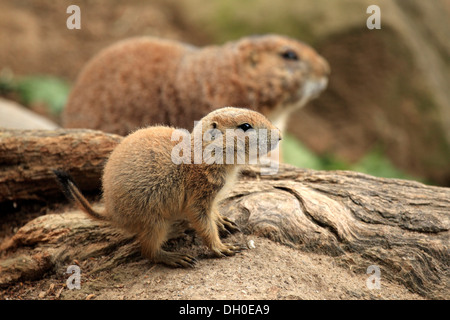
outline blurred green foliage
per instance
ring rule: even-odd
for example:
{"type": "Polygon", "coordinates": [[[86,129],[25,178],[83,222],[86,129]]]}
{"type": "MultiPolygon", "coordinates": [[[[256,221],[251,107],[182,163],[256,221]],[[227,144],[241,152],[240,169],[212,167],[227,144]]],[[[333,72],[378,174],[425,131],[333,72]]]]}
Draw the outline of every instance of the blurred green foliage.
{"type": "Polygon", "coordinates": [[[251,0],[247,1],[229,0],[225,1],[220,1],[216,2],[217,8],[213,12],[208,23],[218,29],[214,34],[219,42],[223,42],[230,39],[235,39],[255,33],[255,29],[260,34],[270,33],[274,32],[294,36],[310,43],[313,41],[312,32],[310,23],[305,23],[299,19],[297,10],[292,10],[291,6],[278,6],[274,3],[270,1],[251,0]],[[258,8],[258,13],[254,14],[255,8],[258,8]]]}
{"type": "Polygon", "coordinates": [[[394,166],[384,154],[381,147],[376,147],[354,164],[348,163],[339,159],[333,155],[317,155],[310,150],[293,136],[286,133],[283,138],[283,160],[287,163],[299,167],[317,170],[347,170],[360,172],[379,177],[405,179],[420,180],[405,173],[394,166]]]}
{"type": "Polygon", "coordinates": [[[28,76],[30,77],[16,78],[0,78],[0,94],[2,95],[15,94],[20,100],[20,102],[26,106],[33,104],[44,104],[48,109],[51,114],[58,115],[63,109],[70,90],[69,84],[58,78],[50,76],[28,76]]]}
{"type": "Polygon", "coordinates": [[[315,5],[307,4],[297,4],[293,1],[280,4],[280,3],[269,0],[250,0],[246,1],[232,0],[218,0],[208,5],[209,9],[205,13],[198,15],[198,19],[203,20],[204,25],[208,27],[210,35],[216,43],[220,43],[252,34],[278,33],[295,37],[311,44],[315,44],[316,38],[313,31],[311,21],[315,21],[316,24],[323,23],[325,18],[319,13],[310,13],[314,15],[306,20],[299,18],[300,14],[306,5],[309,9],[315,5]]]}

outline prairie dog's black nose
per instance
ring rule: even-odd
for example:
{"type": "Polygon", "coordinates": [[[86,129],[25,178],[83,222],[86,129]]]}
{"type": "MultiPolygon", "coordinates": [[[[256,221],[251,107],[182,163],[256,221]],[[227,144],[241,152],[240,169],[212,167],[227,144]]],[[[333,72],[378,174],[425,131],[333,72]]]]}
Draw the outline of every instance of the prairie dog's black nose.
{"type": "Polygon", "coordinates": [[[282,139],[282,134],[280,130],[278,128],[278,136],[280,138],[278,138],[280,142],[282,139]]]}

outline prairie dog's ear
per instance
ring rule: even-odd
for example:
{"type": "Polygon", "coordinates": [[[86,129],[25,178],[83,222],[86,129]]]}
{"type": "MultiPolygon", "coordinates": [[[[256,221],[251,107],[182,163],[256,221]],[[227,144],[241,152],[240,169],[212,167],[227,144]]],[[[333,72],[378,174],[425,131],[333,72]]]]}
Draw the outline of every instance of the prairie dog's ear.
{"type": "Polygon", "coordinates": [[[208,131],[208,132],[210,135],[211,140],[215,140],[218,136],[222,135],[222,131],[217,128],[218,126],[217,122],[213,122],[211,123],[211,127],[208,131]]]}
{"type": "Polygon", "coordinates": [[[240,41],[237,45],[237,50],[235,51],[236,57],[237,58],[244,63],[248,63],[249,65],[253,67],[257,65],[259,61],[259,53],[257,49],[256,42],[251,39],[247,39],[240,41]]]}
{"type": "Polygon", "coordinates": [[[251,51],[249,55],[249,59],[248,57],[250,63],[253,67],[257,65],[259,61],[259,53],[255,51],[251,51]]]}

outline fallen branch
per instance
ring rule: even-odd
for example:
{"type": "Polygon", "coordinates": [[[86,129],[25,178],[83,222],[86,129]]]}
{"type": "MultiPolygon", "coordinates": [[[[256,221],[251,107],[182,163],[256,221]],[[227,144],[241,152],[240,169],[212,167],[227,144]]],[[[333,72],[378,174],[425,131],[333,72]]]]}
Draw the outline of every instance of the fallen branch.
{"type": "MultiPolygon", "coordinates": [[[[221,212],[236,221],[244,232],[266,237],[275,241],[301,250],[334,256],[338,263],[365,274],[369,265],[380,266],[382,279],[390,279],[403,284],[414,292],[430,298],[446,298],[450,297],[449,272],[450,257],[449,246],[450,224],[450,189],[430,186],[413,181],[377,178],[359,173],[342,171],[328,172],[301,169],[282,164],[277,174],[269,176],[261,175],[258,167],[248,167],[228,197],[221,204],[221,212]]],[[[105,263],[101,269],[111,269],[120,262],[139,256],[139,250],[132,236],[126,235],[102,222],[93,221],[77,211],[60,214],[50,214],[37,218],[21,228],[2,248],[6,253],[0,264],[0,285],[8,285],[21,279],[38,279],[46,272],[54,270],[74,259],[81,260],[91,256],[105,256],[105,263]],[[20,264],[16,261],[29,261],[20,264]]],[[[90,167],[91,183],[100,176],[102,164],[109,152],[102,144],[88,141],[87,146],[97,145],[97,149],[90,147],[90,162],[65,161],[63,167],[79,177],[90,167]],[[96,151],[101,150],[95,158],[96,151]]],[[[121,138],[91,131],[81,132],[95,141],[109,141],[104,144],[110,148],[121,138]]],[[[79,159],[82,152],[76,146],[66,149],[64,158],[79,159]]],[[[72,134],[79,137],[79,132],[61,132],[58,136],[73,142],[72,134]]],[[[64,147],[53,142],[51,148],[41,141],[43,152],[64,147]]],[[[32,183],[26,179],[21,183],[32,183]]],[[[55,157],[56,163],[62,158],[55,157]]]]}
{"type": "Polygon", "coordinates": [[[32,200],[47,202],[53,197],[61,194],[51,169],[58,168],[70,170],[83,190],[88,191],[99,190],[102,167],[109,154],[122,138],[117,135],[103,133],[99,131],[78,129],[69,130],[65,129],[51,130],[10,130],[0,129],[0,203],[10,201],[20,203],[21,201],[32,200]]]}

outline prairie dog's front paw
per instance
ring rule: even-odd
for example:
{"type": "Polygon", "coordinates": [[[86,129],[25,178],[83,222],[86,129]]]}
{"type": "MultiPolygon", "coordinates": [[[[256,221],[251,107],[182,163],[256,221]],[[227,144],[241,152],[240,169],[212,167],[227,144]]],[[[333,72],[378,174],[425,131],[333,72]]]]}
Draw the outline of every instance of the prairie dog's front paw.
{"type": "Polygon", "coordinates": [[[218,217],[217,223],[218,229],[221,237],[224,237],[230,234],[238,232],[242,232],[241,231],[237,224],[229,219],[229,218],[221,216],[218,217]]]}
{"type": "Polygon", "coordinates": [[[245,249],[242,245],[236,244],[222,244],[222,245],[218,247],[212,248],[211,249],[217,257],[231,256],[236,254],[236,253],[240,252],[244,249],[245,249]]]}

